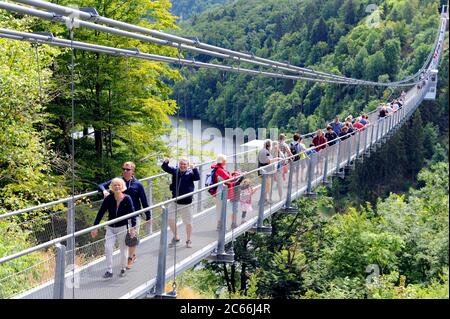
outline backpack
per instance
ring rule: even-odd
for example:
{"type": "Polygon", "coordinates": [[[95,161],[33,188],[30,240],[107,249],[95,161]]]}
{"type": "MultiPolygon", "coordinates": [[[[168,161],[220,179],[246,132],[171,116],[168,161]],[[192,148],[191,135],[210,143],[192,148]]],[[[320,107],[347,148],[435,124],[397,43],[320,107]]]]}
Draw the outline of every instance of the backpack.
{"type": "Polygon", "coordinates": [[[300,156],[295,154],[298,154],[299,153],[298,146],[299,148],[299,143],[297,142],[291,142],[289,145],[291,153],[294,155],[296,155],[294,158],[294,161],[298,161],[300,158],[300,156]],[[297,144],[294,144],[295,143],[297,144]]]}
{"type": "MultiPolygon", "coordinates": [[[[205,187],[208,187],[216,183],[215,181],[216,179],[216,172],[217,168],[213,168],[211,172],[206,175],[205,183],[205,187]]],[[[209,189],[208,188],[208,192],[212,195],[213,195],[216,193],[218,186],[216,186],[209,189]]]]}

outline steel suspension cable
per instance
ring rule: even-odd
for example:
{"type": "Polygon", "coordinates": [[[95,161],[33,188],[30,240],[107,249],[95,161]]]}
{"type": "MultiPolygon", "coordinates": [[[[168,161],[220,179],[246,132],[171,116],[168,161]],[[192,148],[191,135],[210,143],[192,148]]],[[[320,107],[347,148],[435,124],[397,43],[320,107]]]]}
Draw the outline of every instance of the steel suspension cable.
{"type": "MultiPolygon", "coordinates": [[[[18,2],[47,9],[62,14],[77,14],[81,19],[88,20],[92,20],[124,29],[164,38],[169,40],[162,40],[139,35],[129,32],[99,25],[81,20],[77,20],[80,26],[93,28],[98,30],[117,34],[121,33],[125,36],[140,38],[147,38],[147,41],[164,45],[168,45],[174,47],[179,47],[196,51],[208,51],[203,53],[216,56],[221,54],[223,58],[235,58],[240,57],[247,60],[244,62],[254,63],[258,64],[263,63],[267,66],[301,74],[308,74],[317,77],[342,80],[350,84],[373,84],[382,86],[386,86],[387,83],[383,83],[357,79],[349,78],[333,74],[300,67],[292,66],[288,63],[283,63],[257,57],[235,51],[230,50],[175,36],[169,35],[159,31],[152,30],[110,19],[101,16],[62,6],[52,4],[44,1],[28,0],[17,1],[18,2]],[[215,52],[213,55],[211,51],[215,52]]],[[[65,16],[55,16],[55,14],[19,6],[15,5],[9,5],[9,9],[30,14],[31,10],[42,18],[59,21],[64,20],[65,16]],[[45,13],[50,14],[50,16],[45,16],[45,13]]],[[[394,85],[401,84],[398,82],[390,82],[387,84],[394,85]]],[[[0,3],[0,7],[8,5],[4,3],[0,3]]]]}
{"type": "MultiPolygon", "coordinates": [[[[199,62],[194,60],[181,59],[181,63],[184,65],[188,65],[200,68],[215,69],[228,72],[240,73],[244,73],[252,75],[262,75],[266,77],[275,77],[292,79],[297,80],[303,80],[316,82],[335,83],[348,83],[346,82],[320,79],[302,76],[297,76],[287,75],[279,73],[265,72],[242,68],[238,69],[228,65],[199,62]]],[[[177,58],[137,52],[136,50],[122,49],[74,41],[73,46],[78,49],[115,55],[130,56],[154,61],[180,64],[180,62],[177,58]]],[[[45,36],[37,34],[22,32],[0,28],[0,37],[12,38],[16,40],[43,43],[58,46],[71,48],[71,42],[63,39],[54,38],[53,36],[45,36]]],[[[402,86],[411,86],[409,84],[402,86]]]]}
{"type": "MultiPolygon", "coordinates": [[[[42,70],[40,65],[39,44],[37,43],[32,43],[32,48],[34,45],[35,49],[35,53],[37,66],[37,71],[38,87],[39,85],[38,92],[38,101],[40,105],[40,107],[43,107],[43,98],[42,100],[43,92],[41,74],[42,70]]],[[[44,151],[47,156],[48,154],[48,150],[47,143],[48,145],[47,136],[48,132],[47,131],[46,119],[45,118],[43,122],[44,134],[44,151]]],[[[56,237],[54,226],[53,217],[51,217],[52,232],[54,237],[56,237]]],[[[50,173],[50,171],[48,167],[46,171],[47,179],[49,179],[50,173]]],[[[48,184],[48,194],[51,194],[50,184],[48,184]]]]}
{"type": "MultiPolygon", "coordinates": [[[[74,50],[73,46],[74,32],[74,23],[73,18],[69,27],[70,39],[72,47],[71,48],[71,105],[71,159],[72,181],[72,197],[73,209],[75,209],[75,152],[75,144],[73,135],[75,130],[75,103],[74,80],[74,50]]],[[[70,221],[72,224],[71,228],[72,230],[72,240],[71,238],[73,244],[72,251],[70,255],[72,258],[71,262],[72,266],[72,277],[74,281],[75,279],[75,220],[74,215],[70,221]]],[[[72,286],[72,295],[75,299],[75,283],[72,286]]]]}
{"type": "MultiPolygon", "coordinates": [[[[176,137],[176,156],[177,168],[175,172],[176,173],[175,182],[176,197],[178,197],[180,184],[179,181],[179,127],[180,109],[179,111],[180,103],[180,95],[178,89],[177,96],[177,112],[176,137]]],[[[175,227],[176,231],[175,233],[173,245],[174,249],[173,271],[173,275],[172,294],[176,296],[176,290],[177,286],[176,281],[176,267],[177,245],[177,237],[179,236],[177,228],[178,202],[175,202],[175,227]]],[[[179,61],[180,75],[181,76],[182,67],[181,60],[181,50],[179,47],[177,55],[179,61]]]]}

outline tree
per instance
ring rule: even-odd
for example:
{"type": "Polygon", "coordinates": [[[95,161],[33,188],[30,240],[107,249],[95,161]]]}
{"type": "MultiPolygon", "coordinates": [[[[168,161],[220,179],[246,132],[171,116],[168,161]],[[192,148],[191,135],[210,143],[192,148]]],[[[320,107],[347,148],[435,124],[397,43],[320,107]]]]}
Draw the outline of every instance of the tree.
{"type": "Polygon", "coordinates": [[[356,22],[356,8],[353,2],[353,0],[348,0],[343,6],[342,12],[343,10],[344,14],[344,20],[345,24],[352,25],[356,22]]]}
{"type": "Polygon", "coordinates": [[[320,41],[327,42],[328,40],[328,28],[323,17],[320,17],[319,19],[315,21],[312,27],[310,34],[310,40],[313,45],[320,41]]]}
{"type": "MultiPolygon", "coordinates": [[[[62,52],[58,49],[45,46],[33,47],[32,44],[0,38],[0,80],[2,84],[0,95],[0,146],[0,206],[6,210],[15,210],[37,204],[42,201],[49,201],[65,194],[65,189],[60,185],[61,177],[57,175],[52,164],[52,158],[57,162],[57,155],[51,151],[52,142],[48,138],[49,121],[45,104],[54,94],[51,66],[53,59],[62,52]],[[39,66],[37,62],[37,53],[39,57],[39,66]]],[[[0,26],[27,31],[31,21],[22,21],[0,12],[0,26]]]]}
{"type": "Polygon", "coordinates": [[[389,75],[391,80],[395,80],[399,70],[401,54],[400,42],[396,39],[390,39],[385,42],[383,50],[383,54],[385,58],[385,72],[389,75]]]}
{"type": "Polygon", "coordinates": [[[419,109],[414,114],[412,118],[407,124],[408,129],[404,131],[404,140],[403,140],[407,157],[406,165],[407,163],[407,174],[411,177],[415,176],[423,165],[424,159],[424,147],[423,145],[424,141],[423,126],[421,117],[419,109]]]}
{"type": "MultiPolygon", "coordinates": [[[[85,138],[76,143],[77,161],[80,166],[80,175],[98,181],[119,173],[118,168],[121,162],[128,160],[137,162],[165,148],[159,138],[165,131],[164,125],[168,123],[167,115],[174,114],[176,107],[175,101],[170,99],[171,90],[166,83],[180,79],[179,73],[162,63],[145,60],[110,56],[105,54],[76,51],[75,56],[76,87],[75,98],[76,129],[86,131],[92,127],[94,131],[94,139],[85,138]]],[[[102,16],[153,29],[161,29],[174,28],[175,17],[169,13],[171,3],[167,0],[153,2],[138,0],[128,1],[125,7],[121,1],[86,0],[81,2],[79,6],[96,7],[102,16]]],[[[67,76],[71,55],[66,54],[58,59],[56,76],[65,80],[60,86],[59,97],[53,100],[49,109],[55,115],[57,128],[65,133],[62,137],[57,131],[53,137],[64,148],[58,146],[58,151],[69,153],[70,149],[70,80],[67,76]]],[[[177,54],[175,49],[157,46],[153,44],[84,29],[75,29],[75,39],[116,47],[137,48],[143,52],[173,56],[177,54]]],[[[142,171],[150,172],[156,163],[152,160],[139,165],[142,171]]],[[[65,33],[65,30],[56,30],[56,33],[65,33]]],[[[71,2],[67,0],[63,4],[71,2]]]]}
{"type": "Polygon", "coordinates": [[[371,55],[367,58],[366,63],[365,77],[369,80],[378,81],[378,77],[383,74],[385,73],[385,68],[386,60],[382,51],[377,51],[375,54],[371,55]]]}

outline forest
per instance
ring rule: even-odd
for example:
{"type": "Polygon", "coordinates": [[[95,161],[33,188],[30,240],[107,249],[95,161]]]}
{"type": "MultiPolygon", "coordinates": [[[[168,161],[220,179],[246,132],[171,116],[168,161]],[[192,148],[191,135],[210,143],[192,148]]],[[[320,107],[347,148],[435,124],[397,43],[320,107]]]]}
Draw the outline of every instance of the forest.
{"type": "Polygon", "coordinates": [[[216,7],[215,6],[223,4],[227,2],[227,0],[177,0],[172,2],[172,8],[171,12],[181,20],[187,20],[193,16],[197,16],[206,10],[216,7]]]}
{"type": "MultiPolygon", "coordinates": [[[[95,190],[98,182],[120,175],[120,164],[129,159],[139,164],[136,175],[142,177],[160,173],[158,157],[175,155],[162,138],[170,131],[169,116],[176,115],[205,120],[221,128],[276,127],[287,134],[312,132],[337,116],[341,118],[375,110],[380,103],[399,95],[402,89],[330,84],[259,77],[184,67],[145,60],[74,50],[74,93],[71,89],[71,49],[0,39],[0,214],[48,202],[77,193],[95,190]],[[71,116],[72,93],[76,109],[73,126],[71,116]]],[[[208,298],[359,299],[448,298],[449,208],[448,161],[449,144],[448,109],[448,32],[439,71],[437,99],[433,101],[424,101],[412,117],[382,148],[361,164],[345,180],[334,179],[331,187],[318,189],[318,199],[301,199],[295,202],[298,213],[294,215],[275,214],[268,222],[273,228],[272,236],[246,234],[235,241],[236,262],[229,266],[205,263],[182,274],[178,280],[181,298],[208,298]]],[[[182,36],[199,39],[203,42],[279,61],[356,78],[384,82],[399,80],[419,70],[432,47],[439,21],[439,8],[446,0],[241,0],[129,1],[109,0],[77,0],[79,7],[95,7],[102,16],[182,36]],[[374,12],[366,10],[370,4],[377,4],[374,12]]],[[[75,30],[76,40],[124,48],[136,48],[143,52],[177,57],[177,49],[80,28],[75,30]]],[[[0,219],[0,258],[38,242],[32,231],[17,225],[38,216],[31,214],[14,219],[0,219]]],[[[56,36],[70,38],[66,26],[0,9],[0,27],[33,32],[51,32],[56,36]]],[[[0,265],[0,290],[13,292],[16,287],[2,286],[1,279],[26,268],[46,257],[33,255],[16,263],[0,265]]],[[[220,63],[216,58],[184,52],[183,56],[197,61],[220,63]]],[[[235,66],[253,68],[243,62],[233,62],[235,66]]],[[[73,0],[51,1],[68,6],[73,0]]]]}

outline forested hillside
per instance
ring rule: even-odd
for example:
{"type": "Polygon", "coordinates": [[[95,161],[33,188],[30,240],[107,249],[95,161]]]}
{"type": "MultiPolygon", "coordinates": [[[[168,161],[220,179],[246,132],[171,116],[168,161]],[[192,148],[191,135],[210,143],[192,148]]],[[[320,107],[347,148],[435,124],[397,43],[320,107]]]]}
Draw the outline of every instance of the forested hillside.
{"type": "MultiPolygon", "coordinates": [[[[0,38],[0,163],[0,214],[66,197],[72,193],[72,175],[75,193],[95,190],[99,182],[121,174],[121,163],[131,160],[138,163],[137,176],[148,175],[159,170],[152,154],[168,151],[160,137],[166,133],[169,121],[168,115],[176,113],[176,104],[170,97],[172,90],[166,82],[179,79],[179,73],[168,65],[155,62],[74,50],[74,102],[75,108],[74,127],[72,127],[71,50],[0,38]],[[76,136],[74,143],[74,165],[72,165],[72,136],[76,136]]],[[[84,0],[75,2],[80,7],[95,7],[101,15],[158,30],[174,28],[176,19],[170,12],[171,4],[169,0],[154,1],[138,0],[127,1],[125,7],[122,1],[84,0]]],[[[51,221],[47,216],[62,208],[55,206],[53,210],[40,211],[0,220],[0,256],[5,256],[34,245],[39,241],[37,237],[43,226],[51,221]]],[[[30,271],[30,278],[16,278],[12,283],[3,279],[53,257],[39,252],[0,266],[0,298],[7,298],[39,281],[45,271],[46,264],[30,271]]],[[[0,27],[22,31],[51,32],[57,37],[70,38],[65,24],[41,20],[20,14],[0,10],[0,27]]],[[[175,56],[176,50],[85,29],[75,29],[74,39],[93,43],[126,48],[136,47],[145,52],[175,56]]],[[[68,0],[58,2],[64,5],[75,3],[68,0]]]]}
{"type": "Polygon", "coordinates": [[[236,262],[231,265],[206,264],[203,269],[186,272],[178,280],[180,295],[185,297],[210,298],[215,296],[236,298],[329,299],[390,299],[449,298],[449,275],[448,271],[449,253],[449,228],[448,215],[449,203],[448,180],[448,164],[442,162],[422,171],[418,177],[423,186],[418,189],[412,189],[405,195],[392,194],[384,200],[379,200],[375,205],[362,208],[347,207],[343,214],[332,214],[335,200],[328,196],[326,189],[320,189],[318,199],[302,199],[296,202],[298,213],[294,215],[279,213],[272,216],[271,223],[273,231],[271,236],[248,233],[238,238],[234,246],[236,262]]]}
{"type": "MultiPolygon", "coordinates": [[[[74,50],[74,91],[71,85],[72,50],[0,38],[0,214],[56,200],[77,193],[95,190],[98,183],[120,174],[123,161],[137,162],[136,177],[142,177],[161,172],[157,160],[176,152],[161,139],[170,131],[169,116],[176,114],[206,120],[220,127],[276,127],[286,134],[312,132],[337,115],[342,118],[374,110],[379,104],[400,94],[400,89],[327,84],[256,77],[176,66],[145,60],[74,50]],[[72,120],[72,97],[75,107],[72,120]]],[[[192,289],[197,297],[276,298],[448,298],[449,206],[448,165],[449,138],[448,81],[448,33],[439,73],[437,99],[433,101],[424,101],[409,121],[363,163],[356,163],[354,171],[343,180],[335,177],[330,188],[320,187],[318,199],[301,199],[294,203],[298,214],[275,214],[267,222],[273,229],[271,236],[246,233],[235,241],[236,262],[232,265],[206,264],[198,271],[189,271],[178,279],[179,287],[192,289]]],[[[197,38],[203,42],[276,60],[356,78],[378,81],[399,80],[418,71],[432,47],[439,21],[439,7],[445,0],[173,0],[148,1],[144,0],[76,0],[78,7],[96,7],[100,15],[149,28],[197,38]],[[375,12],[367,9],[376,4],[375,12]]],[[[66,227],[55,232],[52,218],[40,219],[66,210],[57,207],[0,220],[0,258],[40,243],[39,233],[46,227],[53,229],[55,237],[66,234],[66,227]]],[[[41,274],[49,272],[44,261],[55,260],[50,249],[0,265],[0,298],[6,298],[45,280],[41,274]],[[22,271],[26,277],[13,277],[22,271]]],[[[80,28],[75,30],[75,40],[123,48],[137,48],[142,52],[177,57],[177,49],[80,28]]],[[[51,33],[66,40],[70,36],[65,25],[0,10],[0,28],[51,33]]],[[[187,57],[206,62],[221,63],[213,58],[182,52],[187,57]]],[[[92,225],[93,220],[82,215],[80,228],[92,225]]],[[[90,213],[95,213],[91,202],[83,203],[90,213]]],[[[74,0],[58,0],[58,4],[69,5],[74,0]]]]}
{"type": "Polygon", "coordinates": [[[219,5],[229,1],[230,0],[172,0],[172,8],[171,12],[180,18],[180,20],[185,20],[191,18],[196,19],[198,14],[217,5],[219,5]]]}
{"type": "MultiPolygon", "coordinates": [[[[179,79],[179,73],[166,64],[75,50],[74,54],[75,72],[75,84],[74,101],[76,108],[73,129],[72,125],[70,64],[71,58],[70,50],[44,46],[34,47],[30,44],[13,41],[1,38],[0,75],[4,88],[0,97],[0,110],[5,117],[1,124],[0,147],[0,209],[12,210],[56,198],[70,188],[72,178],[71,151],[71,133],[80,135],[75,142],[75,192],[95,189],[98,182],[120,174],[120,166],[126,159],[139,163],[137,175],[147,175],[156,170],[153,154],[168,151],[160,138],[167,131],[168,115],[176,113],[176,104],[170,97],[172,90],[166,82],[179,79]],[[23,72],[24,65],[29,67],[23,72]]],[[[171,4],[169,0],[154,2],[139,0],[128,1],[128,7],[124,7],[121,1],[108,1],[108,5],[104,5],[102,0],[77,1],[80,7],[96,7],[101,15],[155,29],[170,29],[175,27],[175,17],[170,12],[171,4]],[[148,19],[142,19],[145,14],[148,19]]],[[[145,52],[175,56],[177,51],[169,48],[80,28],[75,30],[75,39],[93,43],[129,48],[135,47],[145,52]]],[[[0,26],[13,29],[52,32],[56,36],[68,38],[68,31],[65,25],[0,11],[0,26]]],[[[71,1],[59,1],[64,5],[71,1]]]]}
{"type": "MultiPolygon", "coordinates": [[[[195,21],[183,23],[179,32],[186,35],[196,36],[204,42],[251,53],[260,56],[288,62],[295,65],[312,67],[326,70],[352,77],[384,81],[400,79],[417,71],[424,61],[434,40],[439,19],[438,10],[439,1],[374,1],[379,5],[380,21],[377,26],[365,24],[368,14],[365,10],[370,1],[343,0],[321,1],[270,0],[265,2],[251,0],[233,3],[202,14],[195,21]]],[[[242,75],[221,74],[203,70],[190,71],[186,75],[186,81],[177,87],[176,93],[187,96],[185,107],[189,116],[195,116],[225,127],[276,127],[305,132],[311,131],[336,115],[346,115],[364,110],[373,110],[377,101],[369,102],[382,96],[380,89],[320,84],[301,81],[297,82],[259,78],[248,78],[242,75]],[[231,115],[235,112],[240,114],[238,122],[231,115]]],[[[201,60],[210,60],[202,55],[201,60]]]]}
{"type": "MultiPolygon", "coordinates": [[[[189,271],[179,279],[182,295],[201,297],[270,298],[414,298],[448,298],[448,148],[448,43],[440,67],[437,101],[424,101],[411,120],[378,151],[362,163],[344,180],[334,179],[331,188],[320,190],[318,200],[301,200],[297,202],[298,212],[295,216],[274,215],[270,222],[273,231],[270,237],[247,234],[237,240],[234,246],[237,262],[230,266],[205,265],[205,269],[189,271]]],[[[444,1],[376,1],[380,20],[377,24],[366,24],[368,1],[337,0],[333,1],[269,1],[241,1],[213,10],[183,24],[180,33],[196,36],[205,42],[317,69],[332,70],[337,74],[377,81],[394,81],[416,72],[427,57],[437,29],[439,7],[444,1]]],[[[379,103],[399,94],[398,90],[275,80],[184,69],[185,80],[176,86],[175,95],[183,97],[182,114],[207,120],[223,127],[277,127],[288,133],[313,131],[337,115],[342,118],[375,109],[379,103]]],[[[201,61],[215,61],[201,55],[201,61]]]]}
{"type": "MultiPolygon", "coordinates": [[[[331,71],[346,76],[377,81],[393,81],[401,79],[418,71],[427,57],[435,38],[439,19],[439,6],[444,1],[374,1],[379,7],[368,20],[367,7],[372,1],[340,0],[320,1],[271,0],[263,2],[251,0],[227,4],[220,8],[206,12],[195,20],[181,24],[180,33],[195,36],[205,42],[255,54],[259,56],[289,62],[296,65],[331,71]]],[[[298,81],[270,79],[184,68],[185,80],[176,84],[174,94],[181,99],[181,113],[191,117],[204,119],[222,127],[276,127],[289,134],[296,132],[306,133],[325,126],[328,120],[340,115],[341,120],[351,114],[355,116],[375,109],[382,101],[399,95],[401,91],[390,88],[359,87],[298,81]]],[[[448,151],[448,110],[448,49],[442,59],[437,101],[425,101],[407,128],[403,129],[385,153],[375,154],[377,159],[358,168],[353,189],[366,200],[375,201],[378,196],[385,196],[390,191],[404,191],[415,182],[415,176],[425,163],[434,156],[442,158],[448,151]],[[398,179],[390,179],[391,172],[397,173],[398,179]]],[[[199,56],[201,61],[215,61],[203,56],[199,56]]]]}
{"type": "MultiPolygon", "coordinates": [[[[378,1],[381,21],[376,27],[366,25],[365,18],[369,15],[364,11],[370,1],[337,0],[333,1],[300,1],[286,0],[265,2],[250,0],[229,4],[203,14],[195,21],[182,24],[180,33],[196,36],[204,42],[253,53],[258,56],[288,61],[292,64],[330,70],[349,76],[374,80],[396,80],[413,73],[422,65],[434,40],[438,19],[438,1],[378,1]]],[[[239,75],[225,75],[202,70],[190,72],[185,83],[181,84],[176,92],[187,97],[186,107],[188,115],[201,117],[219,125],[230,127],[234,126],[233,118],[228,115],[236,109],[240,115],[238,125],[246,128],[255,124],[259,127],[269,126],[286,128],[303,132],[313,129],[336,114],[346,115],[350,112],[373,109],[376,104],[367,105],[370,100],[381,95],[373,88],[358,88],[300,82],[249,78],[239,75]]]]}

